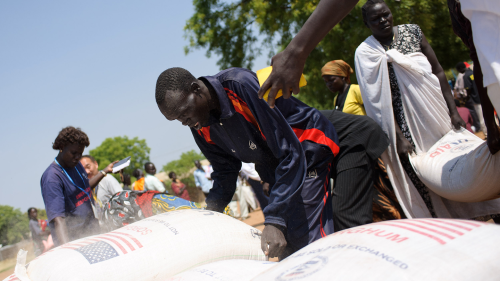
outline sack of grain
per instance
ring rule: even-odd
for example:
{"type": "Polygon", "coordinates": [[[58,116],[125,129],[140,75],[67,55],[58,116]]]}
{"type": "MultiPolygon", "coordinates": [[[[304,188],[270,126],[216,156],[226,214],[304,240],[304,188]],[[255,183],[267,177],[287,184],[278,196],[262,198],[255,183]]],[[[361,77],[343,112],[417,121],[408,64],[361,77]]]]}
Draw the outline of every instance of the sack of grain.
{"type": "Polygon", "coordinates": [[[500,249],[500,226],[474,221],[443,219],[407,219],[375,223],[338,232],[318,240],[290,256],[253,279],[260,281],[271,280],[275,281],[296,280],[334,280],[338,281],[355,280],[371,281],[431,280],[498,280],[500,275],[500,252],[496,249],[500,249]]]}
{"type": "Polygon", "coordinates": [[[425,185],[437,194],[443,197],[454,201],[465,202],[479,202],[499,198],[500,194],[500,152],[492,156],[486,144],[487,143],[463,128],[457,131],[451,131],[440,140],[425,154],[410,157],[410,160],[418,176],[425,185]]]}
{"type": "Polygon", "coordinates": [[[231,281],[235,280],[242,281],[249,281],[259,274],[272,267],[277,263],[271,262],[247,260],[224,260],[196,267],[176,275],[170,278],[166,279],[166,281],[196,281],[200,280],[211,281],[231,281]]]}
{"type": "Polygon", "coordinates": [[[261,249],[260,231],[242,222],[223,214],[210,211],[193,209],[170,212],[153,216],[104,234],[73,241],[49,251],[30,262],[27,268],[27,275],[32,281],[43,280],[63,281],[80,280],[163,280],[193,267],[216,261],[228,259],[243,259],[264,261],[265,257],[261,249]]]}

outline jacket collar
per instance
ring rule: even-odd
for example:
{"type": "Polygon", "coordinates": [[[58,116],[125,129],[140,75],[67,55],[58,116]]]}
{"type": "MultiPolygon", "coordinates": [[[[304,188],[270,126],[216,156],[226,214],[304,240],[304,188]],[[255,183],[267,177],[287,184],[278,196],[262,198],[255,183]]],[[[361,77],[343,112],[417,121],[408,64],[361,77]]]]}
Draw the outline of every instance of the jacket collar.
{"type": "MultiPolygon", "coordinates": [[[[220,119],[227,119],[233,116],[235,112],[234,107],[233,107],[225,90],[221,83],[216,76],[203,76],[199,78],[199,79],[209,83],[215,91],[219,100],[220,105],[221,109],[221,114],[220,119]]],[[[218,118],[212,115],[210,115],[209,121],[207,127],[215,123],[219,122],[218,118]]]]}

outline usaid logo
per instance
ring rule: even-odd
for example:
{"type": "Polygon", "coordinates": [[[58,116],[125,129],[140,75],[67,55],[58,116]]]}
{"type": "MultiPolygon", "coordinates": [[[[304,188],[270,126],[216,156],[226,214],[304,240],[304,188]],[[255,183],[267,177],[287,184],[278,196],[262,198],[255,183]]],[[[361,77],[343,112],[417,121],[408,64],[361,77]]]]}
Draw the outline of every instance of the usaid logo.
{"type": "Polygon", "coordinates": [[[312,275],[318,271],[326,265],[328,260],[327,257],[317,256],[304,263],[298,265],[284,272],[275,280],[280,281],[298,280],[312,275]]]}

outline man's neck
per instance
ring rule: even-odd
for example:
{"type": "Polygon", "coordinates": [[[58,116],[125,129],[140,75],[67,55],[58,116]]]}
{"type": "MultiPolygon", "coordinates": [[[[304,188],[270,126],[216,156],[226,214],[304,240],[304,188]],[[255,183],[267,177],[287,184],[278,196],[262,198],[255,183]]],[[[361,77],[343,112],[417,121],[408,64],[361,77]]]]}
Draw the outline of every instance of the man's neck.
{"type": "Polygon", "coordinates": [[[219,99],[217,94],[215,90],[209,82],[204,79],[200,79],[203,83],[203,85],[207,88],[209,95],[207,98],[209,110],[210,110],[210,114],[219,117],[221,114],[221,108],[219,99]]]}

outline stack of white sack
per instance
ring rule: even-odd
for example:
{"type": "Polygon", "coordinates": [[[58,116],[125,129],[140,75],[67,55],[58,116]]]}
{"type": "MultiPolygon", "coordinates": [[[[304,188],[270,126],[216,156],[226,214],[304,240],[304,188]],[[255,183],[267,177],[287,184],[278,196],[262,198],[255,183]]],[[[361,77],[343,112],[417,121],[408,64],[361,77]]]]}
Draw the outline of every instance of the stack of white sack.
{"type": "Polygon", "coordinates": [[[26,281],[51,280],[55,281],[90,280],[94,281],[103,280],[162,280],[197,266],[217,261],[231,259],[240,259],[265,261],[265,256],[261,249],[260,231],[242,222],[221,213],[203,210],[183,210],[165,213],[150,217],[108,233],[76,240],[49,251],[38,257],[25,266],[17,266],[14,275],[4,280],[18,280],[26,281]]]}
{"type": "Polygon", "coordinates": [[[498,280],[500,275],[500,251],[500,226],[492,224],[473,221],[442,219],[406,219],[375,223],[346,230],[322,238],[302,249],[256,277],[252,280],[259,281],[309,280],[364,281],[439,280],[467,281],[472,280],[498,280]]]}
{"type": "Polygon", "coordinates": [[[245,260],[225,260],[223,261],[215,262],[197,267],[176,275],[170,278],[166,279],[166,281],[197,281],[201,280],[208,281],[231,281],[235,280],[240,281],[250,281],[256,276],[274,266],[277,262],[272,262],[245,260]]]}
{"type": "Polygon", "coordinates": [[[437,194],[443,197],[454,201],[465,202],[477,202],[495,199],[500,197],[500,153],[491,154],[485,142],[462,127],[459,131],[450,131],[425,153],[415,156],[410,157],[411,162],[418,176],[427,187],[437,194]]]}

